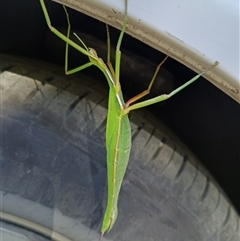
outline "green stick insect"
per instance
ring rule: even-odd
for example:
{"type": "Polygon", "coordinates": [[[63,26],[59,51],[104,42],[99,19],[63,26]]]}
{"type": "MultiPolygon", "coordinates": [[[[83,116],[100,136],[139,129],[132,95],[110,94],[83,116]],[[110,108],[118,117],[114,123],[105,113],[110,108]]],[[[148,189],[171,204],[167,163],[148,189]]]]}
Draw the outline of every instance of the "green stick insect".
{"type": "Polygon", "coordinates": [[[164,94],[135,104],[132,104],[149,93],[155,79],[163,63],[166,61],[167,57],[158,65],[147,90],[146,90],[129,100],[125,103],[123,98],[119,79],[120,77],[120,71],[121,53],[120,48],[127,22],[127,12],[128,0],[125,0],[125,10],[123,23],[119,38],[116,47],[115,66],[115,70],[114,70],[110,61],[110,39],[108,27],[107,28],[108,47],[107,64],[105,64],[101,58],[99,58],[95,50],[87,47],[79,37],[75,35],[83,46],[81,47],[71,40],[69,39],[70,33],[70,23],[68,14],[65,8],[68,25],[67,37],[52,26],[44,1],[45,0],[40,0],[42,8],[47,24],[51,31],[64,41],[66,42],[65,57],[65,71],[67,75],[72,74],[94,65],[98,67],[104,74],[109,84],[109,94],[108,111],[106,131],[107,166],[108,186],[108,192],[107,205],[102,224],[101,231],[101,235],[99,241],[101,240],[105,232],[109,232],[112,228],[117,218],[118,210],[117,206],[118,202],[119,193],[129,160],[131,148],[131,131],[128,113],[133,110],[157,103],[168,99],[195,81],[201,76],[219,64],[216,62],[207,69],[168,94],[164,94]],[[68,49],[69,45],[89,57],[89,62],[74,69],[68,71],[68,49]]]}

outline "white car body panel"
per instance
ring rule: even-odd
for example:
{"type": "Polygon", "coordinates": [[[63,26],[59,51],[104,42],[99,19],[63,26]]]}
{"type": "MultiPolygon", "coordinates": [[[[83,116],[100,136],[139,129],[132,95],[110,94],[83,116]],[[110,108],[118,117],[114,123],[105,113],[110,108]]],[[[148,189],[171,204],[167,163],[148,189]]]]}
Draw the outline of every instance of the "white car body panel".
{"type": "MultiPolygon", "coordinates": [[[[239,70],[240,66],[239,39],[239,14],[240,6],[238,0],[210,0],[197,0],[193,1],[183,0],[168,1],[162,0],[153,0],[149,1],[143,0],[129,0],[128,7],[128,24],[126,32],[156,49],[168,55],[197,72],[201,72],[205,68],[217,61],[221,63],[204,77],[235,100],[240,102],[240,85],[239,70]]],[[[124,8],[124,0],[54,0],[84,13],[120,29],[122,24],[124,8]]]]}

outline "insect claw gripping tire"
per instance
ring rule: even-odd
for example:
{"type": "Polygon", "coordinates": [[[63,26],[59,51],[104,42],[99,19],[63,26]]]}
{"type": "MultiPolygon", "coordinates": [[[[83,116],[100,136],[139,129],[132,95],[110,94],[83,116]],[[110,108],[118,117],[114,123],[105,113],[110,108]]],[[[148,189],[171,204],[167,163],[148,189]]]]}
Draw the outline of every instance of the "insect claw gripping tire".
{"type": "MultiPolygon", "coordinates": [[[[103,215],[106,205],[106,167],[105,130],[108,96],[107,89],[94,80],[83,74],[66,77],[61,69],[51,65],[2,55],[1,60],[1,163],[1,215],[2,219],[36,231],[57,240],[89,241],[98,240],[103,215]]],[[[130,161],[120,194],[119,205],[119,215],[115,225],[110,233],[106,234],[103,240],[140,241],[240,241],[240,230],[239,217],[225,196],[188,150],[160,123],[144,112],[135,112],[130,115],[133,143],[130,161]]]]}

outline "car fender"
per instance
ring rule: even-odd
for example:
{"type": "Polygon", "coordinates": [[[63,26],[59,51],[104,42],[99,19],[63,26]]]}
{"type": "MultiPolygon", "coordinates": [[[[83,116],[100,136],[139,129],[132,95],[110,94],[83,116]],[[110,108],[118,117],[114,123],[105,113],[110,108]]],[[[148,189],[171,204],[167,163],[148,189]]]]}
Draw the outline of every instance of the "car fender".
{"type": "MultiPolygon", "coordinates": [[[[226,0],[218,1],[190,1],[185,0],[179,1],[172,1],[154,0],[148,1],[128,0],[128,23],[126,32],[136,38],[150,46],[170,56],[196,72],[200,72],[212,64],[216,61],[220,63],[218,67],[205,75],[205,78],[221,90],[238,102],[240,102],[239,85],[240,87],[239,72],[239,2],[236,0],[230,1],[226,0]]],[[[57,2],[77,10],[115,27],[120,29],[123,21],[124,1],[114,0],[109,1],[105,0],[54,0],[57,2]]]]}

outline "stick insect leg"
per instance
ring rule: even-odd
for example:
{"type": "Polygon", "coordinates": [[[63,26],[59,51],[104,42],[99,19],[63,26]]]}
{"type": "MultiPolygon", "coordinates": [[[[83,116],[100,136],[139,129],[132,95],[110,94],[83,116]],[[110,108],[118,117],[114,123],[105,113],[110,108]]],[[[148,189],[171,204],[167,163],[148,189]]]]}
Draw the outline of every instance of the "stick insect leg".
{"type": "Polygon", "coordinates": [[[119,38],[117,44],[116,49],[115,66],[116,81],[116,85],[119,85],[120,71],[121,52],[120,49],[124,33],[126,28],[127,20],[127,10],[128,0],[125,0],[125,6],[124,19],[123,24],[119,38]]]}
{"type": "Polygon", "coordinates": [[[164,62],[167,60],[168,56],[166,56],[162,62],[158,65],[151,80],[149,85],[148,88],[139,94],[133,97],[126,102],[126,108],[130,106],[129,105],[145,96],[150,93],[150,91],[154,82],[159,71],[164,62]]]}
{"type": "MultiPolygon", "coordinates": [[[[75,68],[71,70],[68,70],[68,56],[69,44],[66,40],[65,55],[65,71],[66,75],[69,75],[80,71],[86,68],[91,66],[92,65],[91,61],[85,64],[75,68]]],[[[67,37],[69,40],[71,27],[69,16],[69,15],[65,6],[63,4],[63,8],[65,12],[68,26],[67,31],[67,37]]],[[[75,34],[75,35],[87,51],[88,50],[86,46],[82,40],[75,34]]]]}
{"type": "MultiPolygon", "coordinates": [[[[51,25],[51,21],[49,16],[45,5],[44,0],[40,0],[40,2],[46,21],[48,26],[51,31],[57,36],[65,42],[66,42],[66,50],[65,52],[66,56],[68,55],[68,45],[72,46],[74,48],[83,54],[89,57],[94,58],[96,57],[94,56],[92,56],[87,49],[85,49],[81,47],[70,39],[69,40],[70,29],[70,25],[68,16],[67,12],[67,19],[68,23],[69,23],[67,36],[64,35],[51,25]]],[[[81,70],[88,67],[93,64],[90,62],[68,72],[68,74],[70,74],[81,70]]],[[[68,58],[66,57],[65,60],[65,68],[67,67],[66,62],[68,62],[68,58]]]]}
{"type": "Polygon", "coordinates": [[[112,65],[111,61],[110,57],[111,59],[111,51],[110,53],[111,49],[110,36],[109,28],[107,24],[106,25],[107,41],[107,64],[112,75],[113,75],[113,76],[115,80],[116,76],[112,65]]]}
{"type": "Polygon", "coordinates": [[[143,101],[128,107],[129,108],[124,109],[124,114],[126,114],[130,112],[132,110],[137,109],[154,104],[165,100],[168,99],[179,92],[183,89],[190,85],[191,84],[204,74],[212,69],[218,65],[219,63],[216,61],[215,63],[204,71],[197,75],[187,82],[171,92],[172,93],[166,94],[165,94],[158,96],[154,98],[148,99],[150,100],[143,101]]]}

